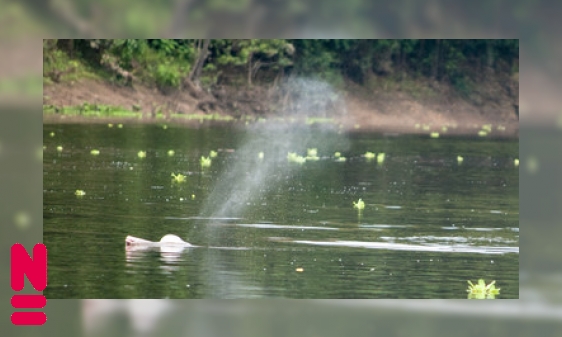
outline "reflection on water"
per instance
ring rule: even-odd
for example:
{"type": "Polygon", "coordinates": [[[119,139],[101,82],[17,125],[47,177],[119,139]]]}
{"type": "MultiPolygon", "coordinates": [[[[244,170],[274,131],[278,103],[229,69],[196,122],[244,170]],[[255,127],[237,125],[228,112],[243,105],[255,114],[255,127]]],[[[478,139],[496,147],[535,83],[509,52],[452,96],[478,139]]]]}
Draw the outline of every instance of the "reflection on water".
{"type": "Polygon", "coordinates": [[[408,244],[387,243],[381,242],[340,241],[335,241],[327,242],[315,241],[295,240],[294,243],[324,246],[333,246],[356,247],[374,249],[400,250],[426,252],[446,252],[451,253],[455,252],[462,253],[497,254],[514,253],[518,253],[519,251],[518,247],[491,247],[487,246],[471,247],[458,245],[454,246],[444,245],[437,245],[427,246],[408,244]]]}
{"type": "Polygon", "coordinates": [[[217,183],[234,162],[256,159],[242,175],[253,175],[252,165],[260,165],[257,154],[236,150],[244,137],[244,132],[233,128],[163,129],[157,126],[127,126],[122,129],[109,129],[104,126],[45,125],[45,134],[56,131],[56,137],[45,137],[44,170],[44,242],[49,248],[49,286],[44,293],[49,298],[446,298],[466,298],[466,280],[495,280],[501,291],[499,298],[517,298],[519,294],[519,173],[512,163],[518,155],[517,140],[451,139],[444,138],[437,140],[421,137],[383,137],[376,134],[329,135],[312,132],[305,147],[317,148],[319,160],[302,164],[288,163],[284,157],[267,168],[269,178],[255,195],[244,190],[244,204],[232,215],[214,199],[217,183]],[[124,241],[127,234],[155,242],[170,232],[199,247],[169,251],[160,247],[126,251],[124,241]],[[219,153],[208,170],[200,167],[199,158],[215,149],[219,153]],[[384,163],[370,162],[361,155],[368,151],[386,154],[384,163]],[[187,176],[183,183],[172,182],[170,172],[187,176]],[[353,208],[353,201],[365,200],[365,209],[360,212],[353,208]],[[336,162],[332,155],[338,150],[347,158],[346,162],[336,162]],[[91,147],[101,150],[98,156],[90,155],[91,147]],[[87,192],[82,198],[73,194],[79,189],[87,192]],[[216,205],[219,216],[208,216],[216,205]],[[136,156],[140,150],[146,151],[146,158],[136,156]],[[461,166],[457,161],[458,154],[465,158],[461,166]],[[64,151],[55,151],[61,143],[64,151]],[[166,155],[171,148],[175,156],[166,155]]]}

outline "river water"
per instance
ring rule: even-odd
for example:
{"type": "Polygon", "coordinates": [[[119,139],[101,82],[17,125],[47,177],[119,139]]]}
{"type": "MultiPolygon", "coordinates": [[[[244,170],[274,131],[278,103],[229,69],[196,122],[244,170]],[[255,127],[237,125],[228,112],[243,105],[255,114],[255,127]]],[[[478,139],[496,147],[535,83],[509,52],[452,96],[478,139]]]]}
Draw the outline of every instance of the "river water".
{"type": "Polygon", "coordinates": [[[519,171],[513,162],[519,155],[519,140],[460,137],[398,136],[362,132],[346,133],[321,127],[273,128],[259,124],[253,127],[217,126],[186,128],[158,125],[71,125],[44,124],[44,242],[49,250],[49,283],[44,293],[49,299],[70,298],[467,298],[467,280],[494,280],[501,290],[498,298],[519,298],[519,171]],[[199,247],[173,251],[157,249],[129,250],[124,245],[127,234],[156,242],[170,232],[199,247]],[[314,147],[318,158],[301,164],[287,161],[287,151],[305,156],[314,147]],[[218,153],[208,168],[202,167],[199,159],[212,151],[218,153]],[[381,162],[363,157],[367,151],[386,154],[381,162]],[[174,182],[171,173],[185,175],[185,182],[174,182]],[[362,199],[366,207],[359,212],[352,203],[362,199]],[[85,196],[74,195],[77,190],[84,191],[85,196]],[[138,151],[146,151],[142,159],[138,151]]]}

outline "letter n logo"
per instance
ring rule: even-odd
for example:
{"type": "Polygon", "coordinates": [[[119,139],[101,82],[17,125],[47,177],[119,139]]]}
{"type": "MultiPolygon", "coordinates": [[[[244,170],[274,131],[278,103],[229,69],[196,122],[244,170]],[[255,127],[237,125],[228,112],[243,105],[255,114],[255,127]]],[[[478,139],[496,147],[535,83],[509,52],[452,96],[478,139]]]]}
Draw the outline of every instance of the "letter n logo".
{"type": "MultiPolygon", "coordinates": [[[[46,288],[47,282],[47,251],[45,245],[39,243],[34,246],[33,251],[33,259],[29,256],[23,245],[16,243],[11,248],[11,289],[18,292],[24,290],[24,276],[26,275],[30,283],[36,291],[41,292],[46,288]]],[[[16,294],[11,298],[11,303],[14,308],[43,308],[46,304],[46,298],[42,294],[30,295],[22,295],[16,294]]],[[[14,312],[11,317],[11,320],[14,325],[43,325],[47,318],[44,312],[29,312],[14,312]]]]}

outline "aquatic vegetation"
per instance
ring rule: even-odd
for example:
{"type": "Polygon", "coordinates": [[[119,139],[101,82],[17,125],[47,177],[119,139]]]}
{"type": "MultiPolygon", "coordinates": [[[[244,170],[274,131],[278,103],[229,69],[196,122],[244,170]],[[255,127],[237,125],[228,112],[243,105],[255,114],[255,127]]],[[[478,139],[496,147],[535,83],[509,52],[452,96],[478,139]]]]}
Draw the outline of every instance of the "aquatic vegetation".
{"type": "Polygon", "coordinates": [[[519,165],[519,159],[517,158],[515,159],[514,160],[514,164],[517,168],[519,165]]]}
{"type": "Polygon", "coordinates": [[[298,156],[295,160],[294,162],[300,164],[304,164],[306,162],[306,158],[302,157],[303,156],[298,156]]]}
{"type": "Polygon", "coordinates": [[[341,155],[341,153],[339,152],[335,152],[334,156],[337,158],[339,158],[341,155]]]}
{"type": "Polygon", "coordinates": [[[108,123],[108,128],[113,128],[113,124],[112,123],[108,123]]]}
{"type": "Polygon", "coordinates": [[[302,164],[306,162],[306,158],[298,155],[297,154],[293,152],[289,152],[287,156],[288,161],[300,164],[302,164]]]}
{"type": "Polygon", "coordinates": [[[464,158],[461,156],[457,156],[457,160],[458,164],[461,164],[463,162],[464,158]]]}
{"type": "Polygon", "coordinates": [[[341,156],[337,158],[336,162],[346,162],[347,159],[345,157],[341,157],[341,156]]]}
{"type": "Polygon", "coordinates": [[[175,155],[175,151],[173,150],[169,150],[167,153],[168,156],[171,157],[175,155]]]}
{"type": "Polygon", "coordinates": [[[469,294],[469,298],[483,299],[485,298],[492,299],[496,297],[494,296],[500,294],[500,288],[495,288],[495,280],[491,282],[488,286],[483,279],[479,279],[478,283],[475,285],[469,280],[467,281],[469,285],[467,291],[469,294]]]}
{"type": "Polygon", "coordinates": [[[165,123],[162,127],[165,131],[168,127],[165,123]]]}
{"type": "Polygon", "coordinates": [[[123,128],[123,124],[118,124],[117,127],[119,128],[123,128]]]}
{"type": "Polygon", "coordinates": [[[430,137],[433,138],[439,138],[439,133],[437,132],[432,132],[431,134],[430,132],[430,137]]]}
{"type": "Polygon", "coordinates": [[[492,131],[492,124],[486,124],[482,126],[482,130],[483,130],[489,133],[492,131]]]}
{"type": "Polygon", "coordinates": [[[382,164],[384,162],[385,158],[385,153],[379,153],[377,157],[377,163],[382,164]]]}
{"type": "Polygon", "coordinates": [[[320,158],[317,156],[308,156],[304,158],[308,161],[318,161],[320,158]]]}
{"type": "Polygon", "coordinates": [[[55,136],[55,132],[50,132],[49,136],[50,134],[50,137],[54,137],[55,136]]]}
{"type": "Polygon", "coordinates": [[[146,156],[146,151],[139,151],[137,154],[138,157],[141,158],[145,158],[146,156]]]}
{"type": "Polygon", "coordinates": [[[213,158],[217,157],[218,153],[216,151],[212,150],[211,150],[209,154],[210,159],[211,158],[213,158]]]}
{"type": "Polygon", "coordinates": [[[180,183],[185,182],[186,176],[180,173],[177,174],[171,173],[171,175],[173,178],[173,182],[178,183],[180,183]]]}
{"type": "Polygon", "coordinates": [[[484,130],[480,130],[478,133],[478,136],[483,137],[487,136],[488,133],[484,130]]]}
{"type": "Polygon", "coordinates": [[[202,156],[200,159],[200,164],[203,168],[210,167],[212,162],[211,158],[202,156]]]}
{"type": "Polygon", "coordinates": [[[259,152],[258,154],[258,158],[261,160],[264,159],[264,152],[259,152]]]}
{"type": "Polygon", "coordinates": [[[63,151],[63,147],[59,145],[59,147],[58,145],[56,149],[58,152],[62,152],[63,151]]]}
{"type": "Polygon", "coordinates": [[[375,153],[370,152],[366,152],[364,155],[365,158],[369,160],[374,159],[376,157],[375,153]]]}
{"type": "Polygon", "coordinates": [[[87,194],[86,193],[86,192],[82,190],[76,190],[74,194],[79,197],[81,197],[87,194]]]}
{"type": "Polygon", "coordinates": [[[193,200],[196,198],[195,194],[192,194],[191,197],[192,201],[193,200]]]}
{"type": "Polygon", "coordinates": [[[307,149],[307,156],[305,159],[309,161],[317,161],[320,159],[317,154],[318,154],[318,152],[316,148],[310,148],[312,149],[307,149]]]}
{"type": "Polygon", "coordinates": [[[100,154],[100,151],[96,149],[92,149],[90,152],[90,154],[96,156],[100,154]]]}
{"type": "Polygon", "coordinates": [[[353,207],[359,210],[363,210],[365,208],[365,204],[363,200],[360,198],[357,202],[353,202],[353,207]]]}

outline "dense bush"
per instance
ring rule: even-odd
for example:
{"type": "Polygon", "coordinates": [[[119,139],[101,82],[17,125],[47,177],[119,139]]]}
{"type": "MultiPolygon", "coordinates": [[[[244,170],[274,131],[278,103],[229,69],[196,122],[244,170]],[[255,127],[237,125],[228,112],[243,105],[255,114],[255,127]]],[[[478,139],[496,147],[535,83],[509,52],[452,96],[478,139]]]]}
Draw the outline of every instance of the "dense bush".
{"type": "MultiPolygon", "coordinates": [[[[216,84],[221,74],[235,74],[239,79],[232,83],[244,83],[251,85],[253,81],[267,81],[290,74],[324,79],[332,84],[341,85],[346,78],[364,86],[373,75],[395,79],[423,77],[450,84],[464,95],[471,91],[473,80],[471,74],[487,71],[503,72],[518,72],[519,40],[344,40],[288,40],[280,39],[262,40],[258,39],[242,40],[225,39],[209,40],[181,40],[159,39],[144,40],[128,39],[110,40],[77,40],[65,51],[75,58],[98,60],[100,54],[109,53],[118,60],[119,67],[145,82],[154,84],[162,88],[177,88],[183,79],[188,77],[205,85],[216,84]],[[71,48],[75,48],[76,52],[71,54],[71,48]],[[260,74],[271,74],[260,78],[260,74]],[[203,47],[208,48],[206,53],[203,47]]],[[[66,44],[47,42],[45,69],[69,67],[61,48],[66,44]]]]}

